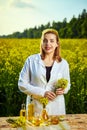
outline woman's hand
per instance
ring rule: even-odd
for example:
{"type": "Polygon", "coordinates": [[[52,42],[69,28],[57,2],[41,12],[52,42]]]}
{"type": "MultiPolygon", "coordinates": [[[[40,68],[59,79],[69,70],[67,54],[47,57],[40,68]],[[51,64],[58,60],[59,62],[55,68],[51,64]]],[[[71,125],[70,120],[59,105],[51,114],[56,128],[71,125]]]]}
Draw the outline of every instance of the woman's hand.
{"type": "Polygon", "coordinates": [[[54,92],[50,91],[46,91],[44,97],[48,98],[48,100],[54,100],[56,98],[56,94],[54,92]]]}
{"type": "Polygon", "coordinates": [[[60,95],[64,94],[64,89],[63,88],[59,88],[57,89],[56,90],[56,95],[60,95]]]}

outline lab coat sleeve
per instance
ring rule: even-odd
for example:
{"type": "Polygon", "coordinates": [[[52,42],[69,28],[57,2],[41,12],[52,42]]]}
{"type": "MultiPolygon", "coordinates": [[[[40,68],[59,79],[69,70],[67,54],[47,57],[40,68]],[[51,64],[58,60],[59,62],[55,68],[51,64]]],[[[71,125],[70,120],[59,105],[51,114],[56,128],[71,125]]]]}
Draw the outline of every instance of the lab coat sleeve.
{"type": "Polygon", "coordinates": [[[24,66],[21,71],[19,76],[18,85],[18,86],[20,90],[21,91],[26,94],[29,95],[31,95],[35,98],[42,96],[44,96],[44,94],[46,90],[37,86],[34,86],[30,84],[30,68],[29,70],[30,66],[29,63],[29,59],[27,59],[24,66]]]}
{"type": "Polygon", "coordinates": [[[70,85],[70,75],[69,68],[69,64],[67,63],[65,67],[64,74],[64,78],[68,80],[68,84],[64,91],[64,95],[65,94],[70,90],[71,83],[70,85]]]}

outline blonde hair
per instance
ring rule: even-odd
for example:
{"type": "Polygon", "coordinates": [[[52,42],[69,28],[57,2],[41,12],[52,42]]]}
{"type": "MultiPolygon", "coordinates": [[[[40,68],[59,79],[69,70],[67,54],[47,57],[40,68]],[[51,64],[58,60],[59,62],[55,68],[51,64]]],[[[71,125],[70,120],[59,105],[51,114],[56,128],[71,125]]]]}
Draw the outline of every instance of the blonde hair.
{"type": "Polygon", "coordinates": [[[49,28],[51,29],[46,29],[42,31],[41,41],[40,50],[41,54],[41,58],[44,60],[45,59],[45,55],[46,55],[42,47],[43,41],[45,34],[46,34],[50,33],[55,34],[58,46],[59,47],[56,47],[54,54],[53,59],[58,61],[59,62],[62,60],[60,54],[60,47],[59,36],[58,32],[54,29],[49,28]]]}

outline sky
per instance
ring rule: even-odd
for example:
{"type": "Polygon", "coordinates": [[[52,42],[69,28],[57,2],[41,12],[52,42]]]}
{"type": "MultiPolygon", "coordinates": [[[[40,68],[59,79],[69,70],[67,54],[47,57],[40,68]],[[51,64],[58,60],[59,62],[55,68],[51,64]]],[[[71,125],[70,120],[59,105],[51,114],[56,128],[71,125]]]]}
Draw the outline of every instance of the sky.
{"type": "Polygon", "coordinates": [[[67,22],[69,22],[73,16],[78,17],[78,15],[82,13],[83,9],[86,9],[87,11],[87,0],[0,0],[0,35],[6,35],[11,34],[18,31],[21,32],[22,32],[26,29],[32,28],[36,26],[36,27],[47,24],[49,21],[52,25],[53,20],[54,21],[56,22],[61,21],[61,22],[65,19],[63,18],[67,18],[67,22]]]}

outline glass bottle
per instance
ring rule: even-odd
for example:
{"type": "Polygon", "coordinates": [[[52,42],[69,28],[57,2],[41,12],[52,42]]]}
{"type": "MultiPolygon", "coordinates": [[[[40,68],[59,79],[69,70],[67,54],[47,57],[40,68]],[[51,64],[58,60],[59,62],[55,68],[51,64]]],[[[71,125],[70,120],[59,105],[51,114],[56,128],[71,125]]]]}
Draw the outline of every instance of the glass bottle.
{"type": "Polygon", "coordinates": [[[26,117],[26,113],[25,104],[24,103],[21,105],[20,116],[25,117],[26,117]]]}
{"type": "Polygon", "coordinates": [[[34,106],[32,96],[30,98],[30,103],[28,105],[28,120],[29,120],[33,119],[31,118],[34,117],[34,106]]]}
{"type": "Polygon", "coordinates": [[[44,107],[41,113],[41,116],[42,120],[46,121],[46,119],[47,121],[49,117],[45,107],[44,107]]]}

